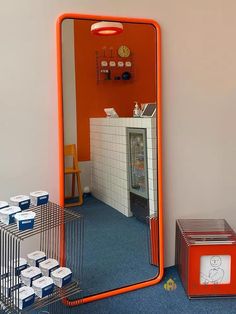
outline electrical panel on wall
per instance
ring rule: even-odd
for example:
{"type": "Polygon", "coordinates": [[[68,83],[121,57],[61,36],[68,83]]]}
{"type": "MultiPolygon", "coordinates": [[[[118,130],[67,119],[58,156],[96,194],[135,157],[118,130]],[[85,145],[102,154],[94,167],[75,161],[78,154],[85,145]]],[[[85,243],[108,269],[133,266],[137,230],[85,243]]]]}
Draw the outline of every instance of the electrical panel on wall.
{"type": "Polygon", "coordinates": [[[128,46],[124,45],[121,45],[116,48],[111,47],[110,49],[104,48],[100,51],[96,51],[96,55],[97,77],[97,82],[106,81],[129,81],[133,80],[134,74],[133,67],[134,69],[133,58],[133,54],[128,46]]]}

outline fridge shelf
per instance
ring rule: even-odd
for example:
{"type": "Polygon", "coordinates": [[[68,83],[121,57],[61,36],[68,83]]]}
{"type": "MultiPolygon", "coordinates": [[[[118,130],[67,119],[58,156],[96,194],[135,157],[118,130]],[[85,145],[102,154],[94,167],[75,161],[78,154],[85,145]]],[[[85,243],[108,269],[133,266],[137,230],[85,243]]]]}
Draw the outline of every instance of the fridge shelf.
{"type": "Polygon", "coordinates": [[[145,198],[148,199],[148,183],[147,160],[147,142],[146,129],[142,128],[127,128],[128,155],[129,165],[129,190],[133,193],[145,198]]]}
{"type": "Polygon", "coordinates": [[[0,242],[1,246],[0,267],[1,288],[0,295],[0,313],[30,313],[31,311],[38,310],[56,302],[80,293],[81,291],[80,287],[82,275],[83,236],[83,216],[76,212],[70,209],[65,209],[54,203],[50,202],[41,206],[31,206],[29,210],[37,213],[33,230],[19,231],[16,224],[6,225],[0,222],[0,242]],[[57,259],[60,265],[71,269],[72,273],[72,281],[62,288],[54,287],[53,293],[43,298],[36,297],[34,303],[22,310],[19,309],[19,290],[13,293],[13,289],[7,296],[10,287],[20,285],[20,276],[15,276],[15,267],[19,268],[20,257],[27,257],[21,255],[26,241],[30,241],[34,248],[34,251],[38,250],[44,252],[48,258],[57,259]]]}

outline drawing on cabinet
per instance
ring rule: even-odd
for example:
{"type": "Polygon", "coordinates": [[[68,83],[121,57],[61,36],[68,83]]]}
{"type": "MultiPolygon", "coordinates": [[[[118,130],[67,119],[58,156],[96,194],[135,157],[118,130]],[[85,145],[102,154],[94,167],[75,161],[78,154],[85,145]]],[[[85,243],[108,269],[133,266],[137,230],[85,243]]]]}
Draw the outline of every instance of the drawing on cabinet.
{"type": "Polygon", "coordinates": [[[207,285],[214,284],[229,284],[230,282],[231,260],[231,256],[229,255],[204,255],[206,256],[201,256],[200,263],[200,283],[203,284],[207,285]]]}

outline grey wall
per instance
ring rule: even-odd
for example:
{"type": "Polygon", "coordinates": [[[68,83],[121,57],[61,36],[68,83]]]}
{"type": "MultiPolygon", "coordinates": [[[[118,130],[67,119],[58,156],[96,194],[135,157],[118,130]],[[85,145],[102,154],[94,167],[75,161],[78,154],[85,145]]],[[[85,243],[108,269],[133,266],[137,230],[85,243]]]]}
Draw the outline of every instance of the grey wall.
{"type": "Polygon", "coordinates": [[[76,102],[75,79],[75,70],[74,47],[74,23],[73,19],[68,19],[63,21],[62,34],[62,55],[63,73],[62,71],[63,77],[63,104],[66,104],[63,106],[64,124],[64,142],[67,146],[67,144],[77,144],[77,139],[76,116],[76,102]]]}

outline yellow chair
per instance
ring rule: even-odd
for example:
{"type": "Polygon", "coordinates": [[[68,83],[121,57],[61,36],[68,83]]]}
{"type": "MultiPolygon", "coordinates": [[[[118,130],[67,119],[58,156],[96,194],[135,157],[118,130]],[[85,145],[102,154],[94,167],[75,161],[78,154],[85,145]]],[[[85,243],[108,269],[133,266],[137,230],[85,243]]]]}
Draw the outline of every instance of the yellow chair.
{"type": "Polygon", "coordinates": [[[66,161],[66,157],[72,157],[73,161],[72,163],[72,167],[65,167],[64,171],[64,175],[72,175],[72,191],[71,196],[65,196],[65,200],[77,197],[79,197],[79,201],[78,202],[68,203],[65,204],[65,207],[77,206],[82,205],[83,201],[83,195],[81,187],[80,174],[81,172],[79,168],[77,154],[76,145],[74,144],[69,144],[71,145],[66,145],[64,148],[64,156],[66,161]],[[76,197],[75,194],[75,183],[77,182],[78,195],[76,197]]]}

